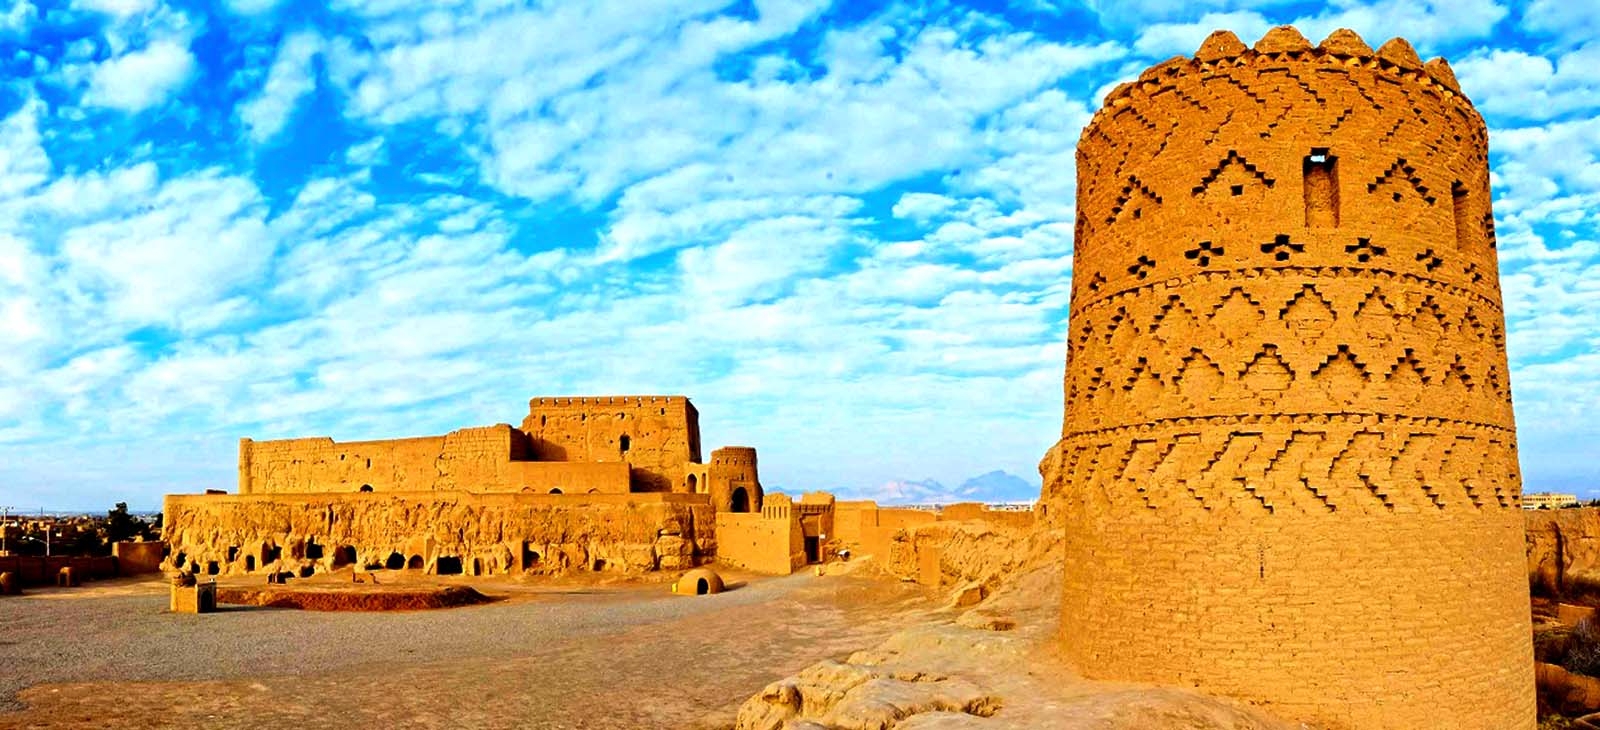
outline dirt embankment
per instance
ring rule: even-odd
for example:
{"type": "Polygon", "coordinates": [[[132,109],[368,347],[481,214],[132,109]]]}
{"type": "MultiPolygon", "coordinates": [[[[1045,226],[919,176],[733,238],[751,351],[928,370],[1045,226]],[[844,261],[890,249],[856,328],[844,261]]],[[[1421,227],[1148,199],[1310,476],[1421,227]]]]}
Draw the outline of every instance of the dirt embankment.
{"type": "Polygon", "coordinates": [[[406,611],[450,608],[491,602],[493,599],[467,586],[452,586],[440,588],[420,588],[380,590],[368,585],[356,590],[341,590],[319,589],[222,587],[217,590],[218,603],[323,611],[406,611]]]}
{"type": "Polygon", "coordinates": [[[1526,513],[1526,543],[1530,585],[1535,595],[1553,598],[1585,599],[1589,602],[1600,602],[1600,509],[1592,508],[1531,510],[1526,513]]]}
{"type": "Polygon", "coordinates": [[[949,595],[947,610],[934,619],[906,628],[874,647],[855,652],[844,661],[825,660],[771,684],[740,706],[736,728],[742,730],[871,728],[877,730],[931,730],[935,728],[1033,728],[1071,730],[1126,730],[1157,728],[1204,730],[1286,730],[1290,727],[1232,703],[1176,689],[1092,682],[1078,677],[1055,652],[1062,568],[1055,546],[1060,545],[1059,529],[1021,529],[979,521],[933,523],[898,533],[887,557],[877,566],[892,577],[936,587],[949,595]]]}

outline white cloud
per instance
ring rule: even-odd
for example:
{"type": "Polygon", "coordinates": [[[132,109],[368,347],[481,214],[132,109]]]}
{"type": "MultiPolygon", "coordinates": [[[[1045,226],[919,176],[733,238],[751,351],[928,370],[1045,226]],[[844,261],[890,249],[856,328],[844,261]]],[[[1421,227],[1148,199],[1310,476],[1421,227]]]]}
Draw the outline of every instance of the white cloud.
{"type": "Polygon", "coordinates": [[[1592,73],[1600,64],[1600,42],[1593,42],[1553,59],[1515,49],[1482,49],[1455,63],[1454,68],[1463,88],[1483,113],[1506,118],[1540,120],[1557,118],[1572,112],[1590,110],[1600,106],[1600,82],[1592,73]]]}
{"type": "Polygon", "coordinates": [[[230,12],[240,15],[250,16],[263,14],[274,9],[280,4],[281,0],[224,0],[223,4],[230,12]]]}
{"type": "Polygon", "coordinates": [[[1574,42],[1588,42],[1600,35],[1600,7],[1597,3],[1569,0],[1533,0],[1523,11],[1522,26],[1535,33],[1551,35],[1574,42]]]}
{"type": "Polygon", "coordinates": [[[0,37],[12,36],[17,37],[26,37],[38,16],[37,8],[28,0],[17,0],[10,7],[0,14],[0,37]]]}
{"type": "Polygon", "coordinates": [[[1338,28],[1353,29],[1375,48],[1392,36],[1404,37],[1426,54],[1429,47],[1489,36],[1496,25],[1509,14],[1507,8],[1494,0],[1464,0],[1448,3],[1441,0],[1377,0],[1373,2],[1344,0],[1335,2],[1318,14],[1293,17],[1241,9],[1224,12],[1207,12],[1193,21],[1173,21],[1146,25],[1134,43],[1135,50],[1146,57],[1159,58],[1177,54],[1192,55],[1206,36],[1216,29],[1233,30],[1246,45],[1253,45],[1272,25],[1294,24],[1314,45],[1338,28]]]}
{"type": "Polygon", "coordinates": [[[36,99],[29,99],[13,114],[0,122],[0,199],[16,195],[47,181],[52,165],[42,146],[42,139],[39,129],[39,115],[44,105],[36,99]]]}
{"type": "Polygon", "coordinates": [[[165,102],[169,96],[179,91],[187,85],[196,69],[194,57],[185,45],[172,41],[157,41],[142,49],[109,59],[95,66],[90,78],[90,86],[83,99],[89,105],[115,108],[130,112],[138,112],[165,102]]]}
{"type": "Polygon", "coordinates": [[[73,0],[72,5],[75,9],[87,10],[121,18],[146,13],[157,7],[159,0],[73,0]]]}
{"type": "Polygon", "coordinates": [[[1261,37],[1273,24],[1256,12],[1242,10],[1223,13],[1219,12],[1207,13],[1195,21],[1182,23],[1161,23],[1147,26],[1135,41],[1133,47],[1141,55],[1154,58],[1163,58],[1174,55],[1192,56],[1205,38],[1218,28],[1232,31],[1248,44],[1261,37]]]}
{"type": "Polygon", "coordinates": [[[258,276],[274,249],[265,234],[263,200],[251,181],[205,173],[164,183],[138,210],[117,218],[72,228],[61,237],[67,275],[79,289],[104,300],[105,317],[134,325],[153,324],[183,328],[193,326],[192,318],[204,318],[236,286],[258,276]]]}
{"type": "Polygon", "coordinates": [[[316,83],[313,60],[323,47],[321,37],[314,33],[297,33],[282,40],[263,87],[255,97],[241,105],[239,115],[251,139],[257,143],[269,141],[282,130],[302,98],[313,91],[316,83]]]}

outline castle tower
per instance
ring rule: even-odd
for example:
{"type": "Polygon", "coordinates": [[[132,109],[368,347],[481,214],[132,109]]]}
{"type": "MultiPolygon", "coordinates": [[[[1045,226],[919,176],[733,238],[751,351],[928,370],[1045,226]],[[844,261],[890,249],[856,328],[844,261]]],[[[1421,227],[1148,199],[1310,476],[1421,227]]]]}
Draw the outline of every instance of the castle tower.
{"type": "Polygon", "coordinates": [[[726,446],[714,450],[707,470],[712,504],[716,510],[728,512],[761,512],[764,494],[759,481],[756,448],[740,446],[726,446]]]}
{"type": "Polygon", "coordinates": [[[1406,41],[1393,39],[1374,52],[1354,32],[1339,30],[1314,49],[1294,28],[1280,27],[1248,49],[1231,33],[1215,32],[1192,58],[1175,57],[1114,90],[1083,132],[1078,149],[1078,209],[1062,438],[1042,463],[1046,501],[1066,526],[1063,646],[1088,677],[1183,685],[1264,705],[1274,715],[1331,728],[1534,728],[1535,709],[1520,491],[1489,188],[1485,126],[1441,58],[1423,64],[1406,41]]]}

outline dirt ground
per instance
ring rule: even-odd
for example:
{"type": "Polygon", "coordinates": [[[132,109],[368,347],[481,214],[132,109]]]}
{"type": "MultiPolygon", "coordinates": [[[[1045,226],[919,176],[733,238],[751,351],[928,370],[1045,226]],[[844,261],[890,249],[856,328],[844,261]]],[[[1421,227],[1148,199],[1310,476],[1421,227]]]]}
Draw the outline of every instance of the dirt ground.
{"type": "Polygon", "coordinates": [[[733,590],[715,596],[673,596],[665,583],[629,584],[474,581],[479,591],[501,599],[485,605],[410,612],[313,612],[233,605],[208,616],[167,614],[167,585],[160,578],[106,581],[75,589],[40,589],[0,602],[0,728],[174,727],[235,728],[315,727],[522,728],[730,728],[739,704],[770,682],[814,663],[875,644],[907,625],[939,615],[936,599],[912,584],[804,573],[775,579],[733,576],[733,590]]]}

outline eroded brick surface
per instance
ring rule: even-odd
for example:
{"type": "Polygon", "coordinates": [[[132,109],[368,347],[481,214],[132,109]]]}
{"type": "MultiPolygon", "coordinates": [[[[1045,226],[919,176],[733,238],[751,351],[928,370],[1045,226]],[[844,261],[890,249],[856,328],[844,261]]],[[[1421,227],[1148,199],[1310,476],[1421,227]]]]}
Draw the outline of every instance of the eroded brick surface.
{"type": "Polygon", "coordinates": [[[1078,212],[1062,438],[1042,462],[1047,510],[1067,530],[1062,641],[1087,676],[1185,685],[1265,704],[1278,715],[1337,728],[1533,728],[1535,715],[1519,475],[1511,407],[1483,122],[1440,60],[1423,65],[1402,42],[1373,53],[1344,31],[1315,49],[1280,31],[1250,51],[1229,34],[1208,40],[1200,59],[1169,60],[1113,92],[1083,133],[1078,150],[1078,212]]]}

